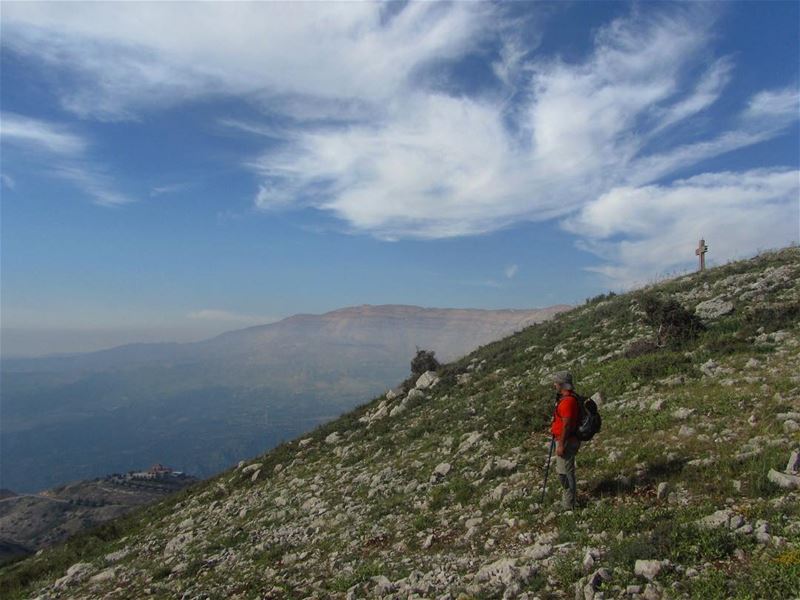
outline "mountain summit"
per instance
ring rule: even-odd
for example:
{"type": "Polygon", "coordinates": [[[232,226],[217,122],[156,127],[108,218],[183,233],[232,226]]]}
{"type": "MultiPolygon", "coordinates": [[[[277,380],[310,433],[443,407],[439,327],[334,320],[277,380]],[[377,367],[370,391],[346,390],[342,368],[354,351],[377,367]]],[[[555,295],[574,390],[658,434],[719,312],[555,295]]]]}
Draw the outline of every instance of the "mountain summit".
{"type": "Polygon", "coordinates": [[[800,406],[800,249],[792,248],[665,282],[631,294],[605,296],[492,344],[422,377],[407,393],[382,395],[341,417],[156,505],[0,571],[4,597],[324,598],[791,598],[800,594],[800,506],[797,452],[800,406]],[[554,483],[542,506],[539,497],[549,441],[546,432],[552,405],[551,372],[571,369],[579,392],[602,395],[603,430],[578,453],[579,510],[565,513],[551,510],[557,494],[554,483]]]}

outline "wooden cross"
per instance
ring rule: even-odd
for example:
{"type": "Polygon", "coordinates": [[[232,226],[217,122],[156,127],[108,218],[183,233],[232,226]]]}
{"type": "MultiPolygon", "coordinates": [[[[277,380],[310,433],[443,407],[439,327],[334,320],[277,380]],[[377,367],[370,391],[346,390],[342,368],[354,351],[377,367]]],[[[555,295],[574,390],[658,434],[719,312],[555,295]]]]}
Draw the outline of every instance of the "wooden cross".
{"type": "Polygon", "coordinates": [[[699,257],[699,265],[700,271],[705,271],[705,255],[708,251],[709,247],[705,244],[705,240],[701,239],[699,242],[698,248],[695,250],[695,254],[699,257]]]}

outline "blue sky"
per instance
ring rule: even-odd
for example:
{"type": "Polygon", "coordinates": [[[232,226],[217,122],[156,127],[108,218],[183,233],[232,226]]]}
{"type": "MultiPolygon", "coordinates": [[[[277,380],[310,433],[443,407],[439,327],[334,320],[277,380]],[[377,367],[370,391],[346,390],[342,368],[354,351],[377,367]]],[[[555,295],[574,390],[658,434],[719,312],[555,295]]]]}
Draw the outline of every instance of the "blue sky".
{"type": "Polygon", "coordinates": [[[445,307],[520,308],[577,302],[608,289],[622,289],[694,267],[693,248],[701,235],[710,242],[709,261],[718,263],[800,240],[798,89],[800,4],[793,2],[667,4],[663,3],[55,3],[3,2],[0,128],[2,191],[2,318],[4,355],[86,350],[139,340],[189,340],[302,312],[322,312],[346,305],[400,303],[445,307]]]}

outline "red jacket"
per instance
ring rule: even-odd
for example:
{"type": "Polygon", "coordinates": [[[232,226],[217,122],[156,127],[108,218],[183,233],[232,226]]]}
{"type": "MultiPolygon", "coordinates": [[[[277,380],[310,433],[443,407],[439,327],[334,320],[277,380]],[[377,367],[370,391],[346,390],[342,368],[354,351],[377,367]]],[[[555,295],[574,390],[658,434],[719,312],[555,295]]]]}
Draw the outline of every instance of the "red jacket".
{"type": "Polygon", "coordinates": [[[578,400],[574,392],[570,390],[562,390],[561,397],[555,409],[551,426],[551,432],[554,437],[560,440],[564,425],[564,419],[571,419],[571,426],[567,438],[569,440],[577,439],[573,433],[578,428],[579,411],[578,400]]]}

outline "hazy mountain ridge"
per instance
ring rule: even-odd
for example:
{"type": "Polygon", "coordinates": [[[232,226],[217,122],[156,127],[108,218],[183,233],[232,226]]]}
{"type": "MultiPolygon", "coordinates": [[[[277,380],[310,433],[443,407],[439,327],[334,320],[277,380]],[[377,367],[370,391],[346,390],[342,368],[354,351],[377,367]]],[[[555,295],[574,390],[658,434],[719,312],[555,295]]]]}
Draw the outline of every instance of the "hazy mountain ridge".
{"type": "Polygon", "coordinates": [[[240,465],[169,500],[60,547],[0,571],[0,586],[11,596],[106,598],[117,595],[169,597],[288,598],[583,598],[788,598],[800,595],[800,499],[797,451],[800,409],[800,248],[793,248],[655,285],[648,292],[673,300],[704,319],[707,329],[674,344],[654,345],[660,327],[651,324],[640,294],[600,297],[553,320],[487,346],[447,366],[406,394],[381,396],[317,430],[240,465]],[[582,393],[603,392],[603,431],[578,454],[579,499],[584,506],[577,514],[559,514],[549,510],[558,495],[553,475],[544,507],[538,501],[548,443],[546,432],[552,402],[549,373],[569,367],[582,393]]]}
{"type": "Polygon", "coordinates": [[[404,379],[416,346],[434,349],[442,359],[455,358],[476,347],[564,310],[562,306],[533,310],[496,311],[461,309],[433,309],[391,305],[351,307],[319,315],[297,315],[276,323],[229,332],[205,341],[186,344],[153,344],[131,345],[83,355],[3,362],[3,401],[2,410],[3,484],[16,490],[33,491],[71,480],[92,478],[109,472],[127,471],[143,463],[165,461],[184,471],[207,476],[233,464],[237,460],[292,437],[355,406],[361,400],[404,379]]]}

